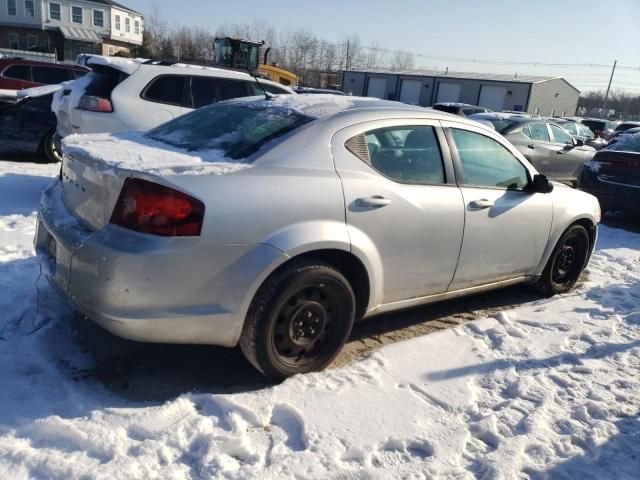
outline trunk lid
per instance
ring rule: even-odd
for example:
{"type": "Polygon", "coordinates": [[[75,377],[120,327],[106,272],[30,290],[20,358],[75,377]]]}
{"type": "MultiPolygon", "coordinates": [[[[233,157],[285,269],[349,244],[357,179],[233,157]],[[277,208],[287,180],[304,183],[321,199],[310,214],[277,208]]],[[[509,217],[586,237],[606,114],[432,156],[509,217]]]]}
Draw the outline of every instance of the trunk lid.
{"type": "Polygon", "coordinates": [[[131,174],[117,169],[108,170],[100,168],[100,164],[88,157],[77,153],[64,156],[62,170],[63,200],[67,208],[84,226],[93,231],[100,229],[108,223],[113,209],[125,180],[131,174]]]}
{"type": "Polygon", "coordinates": [[[606,150],[601,150],[594,157],[593,162],[597,162],[597,174],[600,180],[625,185],[640,187],[640,153],[633,152],[606,150]]]}

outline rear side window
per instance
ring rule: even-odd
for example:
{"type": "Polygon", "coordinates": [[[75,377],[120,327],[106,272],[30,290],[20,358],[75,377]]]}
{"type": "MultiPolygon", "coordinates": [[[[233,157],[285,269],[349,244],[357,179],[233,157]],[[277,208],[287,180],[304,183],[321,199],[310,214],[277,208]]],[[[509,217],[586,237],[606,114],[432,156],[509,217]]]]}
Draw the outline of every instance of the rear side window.
{"type": "Polygon", "coordinates": [[[183,97],[185,82],[188,77],[182,76],[169,75],[158,77],[149,84],[143,92],[142,97],[147,100],[162,103],[177,105],[181,105],[183,102],[183,97]]]}
{"type": "Polygon", "coordinates": [[[32,66],[32,76],[33,82],[49,85],[52,84],[57,84],[69,80],[70,78],[69,70],[55,67],[50,67],[32,66]]]}
{"type": "Polygon", "coordinates": [[[445,175],[442,156],[438,140],[434,128],[429,126],[400,126],[373,130],[357,136],[346,142],[345,147],[384,176],[392,180],[402,183],[430,185],[445,183],[445,175]]]}
{"type": "Polygon", "coordinates": [[[191,89],[192,97],[192,104],[194,108],[199,108],[206,105],[229,99],[243,97],[251,95],[246,82],[242,81],[209,77],[192,77],[191,89]]]}
{"type": "Polygon", "coordinates": [[[491,188],[522,189],[528,184],[528,174],[526,169],[512,153],[495,140],[475,132],[457,129],[451,129],[452,134],[462,169],[463,178],[461,183],[466,186],[491,188]]]}
{"type": "Polygon", "coordinates": [[[30,81],[30,66],[26,65],[12,65],[5,70],[3,74],[4,77],[9,78],[21,80],[25,80],[30,81]]]}
{"type": "Polygon", "coordinates": [[[542,123],[530,123],[529,126],[529,137],[534,140],[549,142],[550,139],[546,124],[542,123]]]}

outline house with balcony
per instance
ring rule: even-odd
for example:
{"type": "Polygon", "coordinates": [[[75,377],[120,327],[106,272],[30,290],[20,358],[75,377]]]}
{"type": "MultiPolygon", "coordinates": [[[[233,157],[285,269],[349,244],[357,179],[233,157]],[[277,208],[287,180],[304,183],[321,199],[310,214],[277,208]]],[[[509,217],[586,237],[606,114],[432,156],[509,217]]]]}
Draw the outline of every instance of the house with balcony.
{"type": "Polygon", "coordinates": [[[142,45],[143,31],[143,15],[119,3],[107,0],[0,0],[0,48],[54,53],[59,61],[74,61],[78,54],[84,53],[108,55],[114,55],[121,51],[132,53],[142,45]]]}

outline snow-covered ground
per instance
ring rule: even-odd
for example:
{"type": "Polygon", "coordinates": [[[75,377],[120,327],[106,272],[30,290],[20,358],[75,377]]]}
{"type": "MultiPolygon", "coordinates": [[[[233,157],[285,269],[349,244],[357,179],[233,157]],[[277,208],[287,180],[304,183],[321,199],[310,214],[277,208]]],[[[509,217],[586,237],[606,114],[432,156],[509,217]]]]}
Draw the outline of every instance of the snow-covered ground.
{"type": "Polygon", "coordinates": [[[603,226],[598,246],[584,282],[571,295],[539,300],[458,327],[384,347],[363,360],[343,368],[292,378],[280,385],[251,392],[213,395],[188,391],[164,403],[138,402],[115,396],[92,374],[94,358],[77,340],[69,309],[40,276],[32,245],[39,191],[56,176],[59,166],[0,162],[0,479],[87,479],[324,478],[551,478],[635,479],[640,478],[640,235],[603,226]]]}

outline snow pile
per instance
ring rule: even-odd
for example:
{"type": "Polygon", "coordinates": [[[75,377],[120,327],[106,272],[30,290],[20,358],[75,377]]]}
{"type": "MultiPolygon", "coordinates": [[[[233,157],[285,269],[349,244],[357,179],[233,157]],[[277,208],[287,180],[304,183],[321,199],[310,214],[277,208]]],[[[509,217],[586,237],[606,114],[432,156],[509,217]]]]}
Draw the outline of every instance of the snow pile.
{"type": "MultiPolygon", "coordinates": [[[[603,227],[596,252],[583,283],[571,294],[532,302],[453,329],[391,345],[343,369],[295,377],[275,387],[241,393],[212,394],[193,392],[187,381],[181,395],[164,403],[127,400],[110,393],[96,377],[90,351],[84,352],[74,333],[70,310],[39,277],[31,243],[39,191],[57,174],[57,167],[1,163],[0,172],[0,300],[0,386],[0,478],[22,479],[141,478],[201,479],[209,478],[266,479],[299,478],[599,478],[636,479],[640,470],[640,375],[640,235],[603,227]]],[[[162,372],[157,372],[159,386],[163,381],[162,372]]]]}
{"type": "Polygon", "coordinates": [[[119,169],[143,171],[161,175],[178,175],[213,174],[218,175],[234,173],[252,167],[248,164],[226,158],[221,150],[187,151],[151,139],[139,132],[132,133],[75,135],[66,136],[63,140],[63,151],[68,155],[77,155],[91,158],[96,162],[96,166],[106,172],[111,171],[115,168],[119,169]]]}

